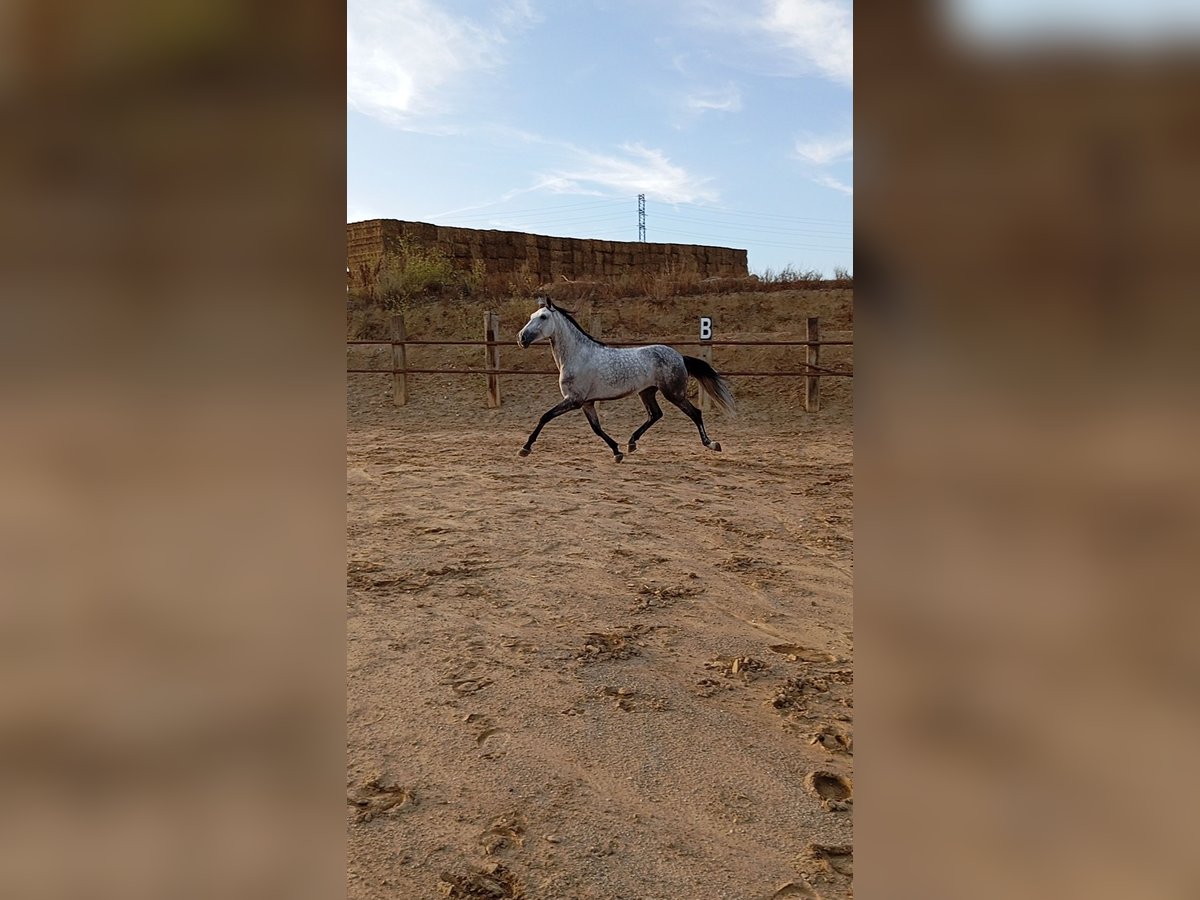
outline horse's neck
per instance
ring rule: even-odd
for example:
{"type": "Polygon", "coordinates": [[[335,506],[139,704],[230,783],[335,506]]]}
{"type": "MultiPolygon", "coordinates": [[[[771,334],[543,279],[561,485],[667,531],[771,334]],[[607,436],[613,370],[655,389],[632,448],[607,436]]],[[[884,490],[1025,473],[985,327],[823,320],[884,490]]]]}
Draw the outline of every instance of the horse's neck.
{"type": "Polygon", "coordinates": [[[560,371],[574,360],[580,359],[581,351],[586,351],[589,340],[566,322],[563,327],[558,329],[554,337],[550,340],[553,357],[560,371]]]}

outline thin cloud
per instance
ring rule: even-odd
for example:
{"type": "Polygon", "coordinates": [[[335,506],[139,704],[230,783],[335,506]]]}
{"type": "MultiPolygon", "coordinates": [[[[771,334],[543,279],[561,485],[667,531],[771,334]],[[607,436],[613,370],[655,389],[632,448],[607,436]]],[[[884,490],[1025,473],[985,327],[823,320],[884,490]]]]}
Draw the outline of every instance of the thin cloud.
{"type": "Polygon", "coordinates": [[[427,0],[351,0],[347,12],[347,102],[352,109],[396,125],[408,125],[418,118],[442,111],[438,100],[447,87],[467,73],[495,68],[503,62],[503,48],[513,36],[537,18],[527,0],[516,0],[499,7],[487,23],[448,13],[427,0]]]}
{"type": "Polygon", "coordinates": [[[620,153],[602,153],[587,149],[567,141],[509,127],[492,127],[485,130],[489,133],[526,146],[525,153],[531,161],[540,156],[547,162],[532,165],[534,181],[530,186],[511,189],[492,203],[506,202],[521,194],[539,192],[605,197],[614,194],[642,193],[667,202],[715,201],[719,194],[710,184],[711,179],[694,175],[672,161],[660,150],[646,147],[638,142],[619,145],[620,153]]]}
{"type": "Polygon", "coordinates": [[[598,189],[623,194],[643,193],[655,199],[671,203],[715,202],[719,195],[708,183],[709,179],[696,177],[672,162],[660,151],[634,143],[621,145],[622,156],[601,154],[577,149],[578,163],[542,176],[540,185],[557,193],[595,193],[598,189]]]}
{"type": "Polygon", "coordinates": [[[723,89],[698,92],[685,98],[685,106],[690,112],[701,113],[708,111],[735,112],[742,110],[742,100],[741,93],[736,85],[731,85],[723,89]]]}
{"type": "MultiPolygon", "coordinates": [[[[607,196],[604,192],[597,190],[588,190],[560,176],[551,176],[541,177],[534,185],[509,190],[496,199],[477,204],[447,210],[436,214],[435,219],[486,209],[506,203],[522,195],[543,191],[555,194],[581,194],[602,197],[607,196]]],[[[544,139],[536,139],[544,143],[544,139]]]]}
{"type": "Polygon", "coordinates": [[[696,0],[688,8],[690,21],[725,38],[735,36],[740,37],[742,64],[750,68],[782,69],[785,74],[815,73],[839,84],[851,87],[853,72],[853,26],[850,0],[761,0],[759,4],[749,5],[740,0],[696,0]]]}
{"type": "Polygon", "coordinates": [[[848,136],[808,136],[796,140],[794,150],[796,158],[813,165],[824,166],[851,157],[853,153],[853,138],[848,136]]]}
{"type": "Polygon", "coordinates": [[[824,187],[852,196],[853,187],[826,171],[851,159],[853,155],[853,137],[847,134],[819,135],[808,134],[795,140],[793,157],[801,162],[808,171],[809,180],[824,187]]]}
{"type": "Polygon", "coordinates": [[[853,187],[844,183],[838,179],[828,175],[816,175],[810,179],[815,183],[851,196],[853,195],[853,187]]]}
{"type": "Polygon", "coordinates": [[[533,145],[539,145],[559,156],[567,156],[569,161],[556,170],[537,174],[535,182],[528,186],[509,190],[496,199],[439,213],[435,219],[501,205],[522,195],[540,193],[604,198],[643,193],[654,199],[672,203],[717,202],[719,193],[709,185],[710,179],[695,176],[673,163],[660,150],[647,148],[638,143],[621,145],[622,155],[596,153],[568,143],[524,132],[519,137],[533,145]]]}
{"type": "Polygon", "coordinates": [[[853,40],[852,17],[849,5],[829,0],[769,0],[759,24],[766,32],[777,35],[781,46],[792,51],[834,82],[850,85],[853,79],[853,40]]]}
{"type": "Polygon", "coordinates": [[[538,183],[529,188],[509,192],[505,197],[506,201],[517,194],[540,191],[545,191],[556,194],[569,194],[602,197],[609,196],[602,190],[585,188],[571,178],[558,175],[551,175],[541,179],[538,183]]]}

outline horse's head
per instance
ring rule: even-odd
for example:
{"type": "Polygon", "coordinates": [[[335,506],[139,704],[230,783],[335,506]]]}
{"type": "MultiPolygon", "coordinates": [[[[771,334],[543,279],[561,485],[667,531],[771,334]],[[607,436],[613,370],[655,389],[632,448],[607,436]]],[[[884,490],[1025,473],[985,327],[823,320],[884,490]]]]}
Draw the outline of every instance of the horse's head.
{"type": "Polygon", "coordinates": [[[558,317],[553,314],[555,308],[551,300],[543,295],[539,295],[537,299],[539,308],[532,313],[527,324],[518,334],[517,340],[520,347],[527,348],[537,341],[550,338],[554,335],[558,317]]]}

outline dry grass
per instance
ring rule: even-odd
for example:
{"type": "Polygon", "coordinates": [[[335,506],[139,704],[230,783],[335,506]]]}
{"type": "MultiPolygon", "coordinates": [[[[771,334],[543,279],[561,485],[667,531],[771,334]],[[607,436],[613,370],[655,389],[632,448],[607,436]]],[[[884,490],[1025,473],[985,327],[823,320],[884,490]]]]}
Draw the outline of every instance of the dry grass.
{"type": "MultiPolygon", "coordinates": [[[[573,311],[583,327],[590,329],[598,317],[604,335],[623,340],[694,336],[697,314],[712,315],[721,335],[748,330],[767,333],[797,332],[805,316],[820,316],[824,329],[853,330],[853,289],[832,287],[812,289],[779,288],[769,291],[747,289],[660,296],[635,295],[611,296],[584,290],[577,284],[548,289],[556,302],[573,311]]],[[[482,319],[484,312],[498,312],[503,328],[510,329],[524,323],[536,305],[531,292],[494,298],[419,299],[404,308],[408,336],[474,339],[482,335],[482,319]]],[[[388,338],[390,310],[376,303],[352,299],[348,301],[348,340],[388,338]]]]}
{"type": "Polygon", "coordinates": [[[374,264],[359,266],[359,282],[370,287],[351,293],[351,299],[360,306],[377,306],[387,312],[407,309],[415,301],[421,298],[464,298],[479,294],[483,290],[485,275],[482,263],[477,262],[468,271],[457,267],[445,252],[439,248],[402,240],[399,252],[385,255],[374,264]]]}
{"type": "Polygon", "coordinates": [[[544,293],[560,303],[583,313],[605,311],[606,321],[614,311],[617,317],[610,323],[629,332],[643,333],[647,322],[661,324],[661,308],[674,298],[762,294],[782,292],[817,292],[852,293],[854,279],[841,269],[832,280],[814,271],[800,272],[788,266],[777,273],[769,269],[760,276],[701,278],[695,271],[630,272],[615,279],[602,281],[564,279],[546,284],[527,272],[486,275],[478,264],[472,272],[457,271],[441,251],[410,246],[406,256],[389,257],[361,275],[370,287],[347,294],[347,330],[349,339],[386,338],[388,316],[395,311],[422,312],[445,321],[435,323],[444,334],[473,328],[482,303],[507,321],[525,320],[534,295],[544,293]]]}

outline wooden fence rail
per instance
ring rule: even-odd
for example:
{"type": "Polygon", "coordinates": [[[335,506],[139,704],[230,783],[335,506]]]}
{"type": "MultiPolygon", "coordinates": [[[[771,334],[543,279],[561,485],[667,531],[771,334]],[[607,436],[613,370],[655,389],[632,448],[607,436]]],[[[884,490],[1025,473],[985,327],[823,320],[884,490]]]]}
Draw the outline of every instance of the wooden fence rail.
{"type": "MultiPolygon", "coordinates": [[[[400,407],[408,404],[408,374],[483,375],[487,377],[487,407],[494,408],[501,406],[499,375],[559,375],[557,370],[536,370],[501,368],[499,347],[515,345],[515,341],[499,341],[499,315],[490,311],[484,315],[484,340],[437,340],[408,338],[402,315],[394,314],[390,322],[390,340],[351,340],[346,342],[348,346],[375,345],[392,347],[392,364],[390,368],[347,368],[347,374],[392,375],[394,403],[400,407]],[[407,366],[407,348],[412,345],[484,347],[484,368],[424,368],[407,366]]],[[[626,347],[660,343],[676,346],[698,346],[702,348],[698,356],[711,364],[713,346],[781,346],[805,348],[804,368],[796,371],[721,371],[722,375],[738,377],[805,377],[804,404],[806,411],[817,411],[820,406],[820,379],[824,377],[853,377],[853,371],[833,369],[820,365],[820,347],[825,346],[853,346],[852,340],[821,341],[819,334],[819,318],[809,316],[805,322],[805,340],[718,340],[702,341],[684,340],[607,342],[609,346],[626,347]]],[[[708,411],[710,403],[706,393],[699,391],[700,410],[708,411]]],[[[594,335],[600,335],[600,321],[594,316],[590,324],[594,335]]]]}
{"type": "MultiPolygon", "coordinates": [[[[665,342],[673,346],[804,346],[816,343],[826,346],[852,345],[854,341],[848,340],[816,341],[804,340],[725,340],[715,339],[710,341],[670,340],[665,342]]],[[[411,345],[516,346],[515,340],[448,340],[406,339],[406,343],[411,345]]],[[[606,345],[617,347],[630,347],[643,346],[653,342],[653,338],[639,341],[605,341],[606,345]]],[[[376,340],[347,340],[346,345],[390,345],[392,340],[374,339],[376,340]]],[[[593,336],[599,336],[593,331],[593,336]]]]}

